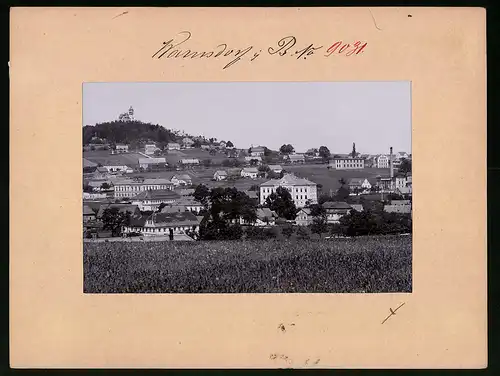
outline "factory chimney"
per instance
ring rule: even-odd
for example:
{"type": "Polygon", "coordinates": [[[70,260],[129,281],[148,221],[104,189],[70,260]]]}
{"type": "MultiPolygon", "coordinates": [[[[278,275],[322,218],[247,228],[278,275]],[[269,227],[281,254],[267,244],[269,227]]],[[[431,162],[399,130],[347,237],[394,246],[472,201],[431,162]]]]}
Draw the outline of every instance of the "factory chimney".
{"type": "Polygon", "coordinates": [[[389,161],[390,169],[390,185],[392,191],[394,188],[394,177],[393,160],[393,149],[394,148],[390,147],[390,157],[389,161]]]}

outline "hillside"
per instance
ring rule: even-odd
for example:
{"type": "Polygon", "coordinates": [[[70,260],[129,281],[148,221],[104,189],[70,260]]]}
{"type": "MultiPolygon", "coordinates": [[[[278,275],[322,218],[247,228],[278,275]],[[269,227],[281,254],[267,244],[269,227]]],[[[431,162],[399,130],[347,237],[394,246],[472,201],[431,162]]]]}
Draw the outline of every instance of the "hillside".
{"type": "Polygon", "coordinates": [[[93,142],[94,137],[102,139],[106,139],[108,143],[125,143],[134,146],[149,141],[155,142],[159,145],[164,145],[170,142],[179,142],[185,137],[194,138],[188,134],[181,135],[160,125],[133,120],[134,121],[122,121],[118,120],[116,121],[99,123],[93,126],[87,125],[83,127],[83,146],[93,142]]]}

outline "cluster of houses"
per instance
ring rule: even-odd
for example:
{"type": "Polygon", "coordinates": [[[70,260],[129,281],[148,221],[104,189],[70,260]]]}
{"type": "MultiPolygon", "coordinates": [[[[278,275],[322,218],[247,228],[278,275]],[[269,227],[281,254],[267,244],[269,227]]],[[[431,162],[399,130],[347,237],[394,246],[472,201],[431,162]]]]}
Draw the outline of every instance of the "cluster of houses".
{"type": "MultiPolygon", "coordinates": [[[[110,202],[88,199],[84,201],[83,214],[84,230],[92,236],[96,236],[102,228],[102,216],[106,208],[117,208],[119,212],[129,212],[131,216],[130,223],[122,228],[123,235],[134,234],[144,236],[164,236],[174,240],[193,240],[193,235],[198,233],[202,217],[200,213],[204,206],[194,199],[191,177],[187,174],[174,175],[171,179],[141,179],[121,178],[114,181],[112,185],[112,198],[117,202],[110,202]]],[[[311,214],[310,205],[318,203],[318,193],[317,184],[307,179],[298,177],[293,174],[285,174],[282,178],[272,179],[260,184],[258,193],[254,191],[246,191],[259,207],[256,212],[257,220],[251,225],[262,226],[274,226],[278,218],[277,214],[268,208],[263,207],[268,196],[275,192],[280,187],[288,190],[298,210],[294,224],[301,226],[311,225],[313,218],[311,214]]],[[[322,204],[327,214],[327,223],[339,223],[340,218],[353,210],[363,211],[362,205],[350,204],[343,202],[326,202],[322,204]]],[[[393,200],[383,209],[388,212],[405,213],[411,213],[411,200],[393,200]]],[[[352,179],[348,181],[349,187],[360,187],[364,189],[372,189],[370,179],[352,179]]],[[[240,224],[249,224],[240,219],[240,224]]],[[[380,180],[372,183],[380,184],[380,180]]]]}

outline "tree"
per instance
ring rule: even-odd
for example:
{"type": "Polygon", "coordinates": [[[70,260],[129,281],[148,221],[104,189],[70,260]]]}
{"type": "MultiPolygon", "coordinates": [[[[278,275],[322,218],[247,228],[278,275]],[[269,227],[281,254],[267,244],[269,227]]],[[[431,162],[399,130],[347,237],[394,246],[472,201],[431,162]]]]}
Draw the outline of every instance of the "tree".
{"type": "Polygon", "coordinates": [[[320,146],[319,150],[319,154],[320,156],[323,160],[327,160],[329,159],[331,154],[329,149],[325,146],[320,146]]]}
{"type": "Polygon", "coordinates": [[[297,210],[294,202],[290,193],[287,189],[282,187],[278,187],[275,192],[271,193],[266,199],[265,205],[278,214],[278,216],[286,219],[291,220],[295,219],[297,210]]]}
{"type": "Polygon", "coordinates": [[[351,154],[351,155],[354,159],[357,155],[355,144],[354,142],[353,145],[353,146],[351,154]]]}
{"type": "Polygon", "coordinates": [[[209,150],[209,154],[213,156],[214,155],[216,155],[216,150],[212,148],[212,149],[209,150]]]}
{"type": "Polygon", "coordinates": [[[251,159],[250,161],[250,165],[253,166],[257,165],[259,161],[258,159],[251,159]]]}
{"type": "Polygon", "coordinates": [[[325,209],[322,205],[316,204],[311,206],[311,216],[313,217],[313,221],[311,225],[311,232],[318,234],[321,238],[321,234],[327,232],[327,214],[325,209]]]}
{"type": "Polygon", "coordinates": [[[131,214],[128,210],[126,213],[122,212],[117,208],[108,208],[104,210],[102,218],[103,226],[103,230],[111,230],[113,236],[120,236],[122,226],[127,226],[130,222],[130,218],[131,214]]]}
{"type": "Polygon", "coordinates": [[[341,186],[337,191],[334,197],[334,200],[337,201],[344,201],[349,197],[350,193],[349,189],[344,186],[341,186]]]}
{"type": "Polygon", "coordinates": [[[83,186],[83,192],[90,193],[94,192],[93,191],[93,189],[88,183],[84,183],[83,186]]]}
{"type": "Polygon", "coordinates": [[[343,186],[347,184],[347,180],[346,182],[345,177],[344,179],[343,177],[339,179],[339,184],[340,182],[341,186],[343,186]]]}
{"type": "Polygon", "coordinates": [[[281,153],[286,155],[294,153],[294,149],[292,145],[290,144],[284,144],[280,147],[280,151],[281,153]]]}
{"type": "Polygon", "coordinates": [[[226,147],[231,148],[235,147],[234,146],[234,145],[231,141],[227,141],[226,146],[226,147]]]}
{"type": "Polygon", "coordinates": [[[265,165],[262,165],[258,167],[259,174],[261,177],[265,177],[270,171],[270,170],[269,166],[265,165]]]}
{"type": "Polygon", "coordinates": [[[108,182],[103,182],[105,183],[102,183],[100,188],[103,190],[107,190],[111,188],[110,184],[106,183],[108,182]]]}
{"type": "Polygon", "coordinates": [[[157,149],[154,151],[154,156],[158,157],[162,155],[162,154],[161,150],[157,149]]]}
{"type": "Polygon", "coordinates": [[[254,184],[250,186],[249,191],[258,191],[260,190],[260,186],[256,184],[254,184]]]}
{"type": "Polygon", "coordinates": [[[201,143],[197,138],[195,141],[194,139],[193,146],[195,148],[201,148],[201,143]]]}
{"type": "Polygon", "coordinates": [[[202,162],[204,166],[208,168],[212,164],[212,160],[210,159],[204,159],[202,162]]]}
{"type": "Polygon", "coordinates": [[[333,201],[333,197],[327,194],[321,194],[318,198],[318,204],[322,205],[322,204],[326,202],[333,201]]]}
{"type": "Polygon", "coordinates": [[[167,206],[167,204],[163,202],[161,202],[158,207],[157,212],[161,212],[163,209],[163,208],[167,206]]]}
{"type": "Polygon", "coordinates": [[[208,201],[210,194],[210,190],[207,186],[203,184],[199,184],[195,189],[193,193],[193,197],[205,207],[207,207],[208,201]]]}
{"type": "Polygon", "coordinates": [[[406,178],[412,171],[412,164],[411,160],[404,158],[403,158],[399,167],[398,171],[403,174],[406,178]]]}

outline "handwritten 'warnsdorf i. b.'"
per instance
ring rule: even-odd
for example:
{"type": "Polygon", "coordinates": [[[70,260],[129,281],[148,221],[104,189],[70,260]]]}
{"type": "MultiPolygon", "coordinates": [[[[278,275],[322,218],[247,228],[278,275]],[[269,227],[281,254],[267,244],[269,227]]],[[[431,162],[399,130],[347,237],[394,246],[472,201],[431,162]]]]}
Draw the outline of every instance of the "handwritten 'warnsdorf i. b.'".
{"type": "Polygon", "coordinates": [[[296,37],[292,36],[286,36],[273,43],[268,46],[257,47],[250,45],[240,47],[230,46],[225,43],[219,44],[213,48],[204,51],[190,50],[188,41],[191,39],[192,34],[188,31],[183,31],[173,38],[163,42],[161,48],[156,51],[152,56],[153,59],[220,59],[228,62],[223,67],[224,70],[241,61],[253,61],[257,59],[262,55],[266,55],[283,58],[287,57],[299,60],[304,60],[314,55],[326,57],[330,57],[333,55],[338,55],[347,57],[359,55],[365,51],[368,43],[363,41],[356,41],[348,42],[339,40],[335,41],[331,44],[321,45],[316,45],[313,43],[299,43],[296,37]]]}

